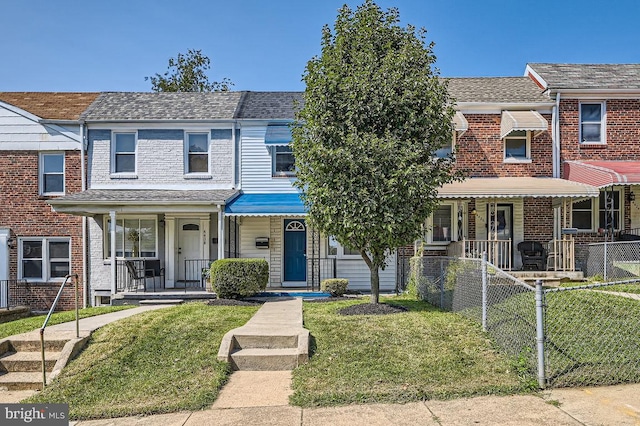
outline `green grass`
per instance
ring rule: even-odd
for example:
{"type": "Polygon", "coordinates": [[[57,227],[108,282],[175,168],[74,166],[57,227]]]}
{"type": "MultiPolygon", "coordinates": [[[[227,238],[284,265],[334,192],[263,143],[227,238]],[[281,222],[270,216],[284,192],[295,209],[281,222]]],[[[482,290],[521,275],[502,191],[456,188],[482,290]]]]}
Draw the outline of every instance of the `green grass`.
{"type": "Polygon", "coordinates": [[[228,363],[217,361],[217,354],[223,335],[231,329],[244,325],[259,307],[209,306],[202,303],[190,303],[174,307],[143,313],[108,325],[95,332],[84,352],[64,369],[61,375],[42,392],[26,401],[33,403],[66,403],[70,405],[70,419],[91,419],[174,412],[184,410],[197,410],[209,406],[216,398],[221,387],[227,380],[229,373],[228,363]]]}
{"type": "Polygon", "coordinates": [[[315,341],[314,353],[309,363],[294,370],[292,404],[302,406],[322,406],[357,403],[401,403],[435,398],[439,399],[488,394],[506,394],[525,391],[526,385],[519,379],[516,365],[496,351],[477,325],[455,314],[440,311],[425,303],[403,298],[390,298],[384,300],[410,308],[406,313],[371,316],[343,316],[336,313],[338,309],[357,303],[366,303],[366,300],[323,303],[304,303],[304,326],[309,329],[315,341]]]}
{"type": "MultiPolygon", "coordinates": [[[[46,315],[39,315],[0,324],[0,339],[6,337],[31,331],[38,329],[43,325],[46,315]]],[[[105,307],[98,307],[79,309],[79,315],[80,319],[132,308],[135,306],[109,306],[105,307]]],[[[55,313],[51,316],[48,326],[66,322],[75,321],[75,310],[55,313]]]]}
{"type": "Polygon", "coordinates": [[[619,292],[636,294],[640,294],[640,282],[635,284],[623,284],[608,286],[594,288],[594,290],[604,291],[619,292]]]}

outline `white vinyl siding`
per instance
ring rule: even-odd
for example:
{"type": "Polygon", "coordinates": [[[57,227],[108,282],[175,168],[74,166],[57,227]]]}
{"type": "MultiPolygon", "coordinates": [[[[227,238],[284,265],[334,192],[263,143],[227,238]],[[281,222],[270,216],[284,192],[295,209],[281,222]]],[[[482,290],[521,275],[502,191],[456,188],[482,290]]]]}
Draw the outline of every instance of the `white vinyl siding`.
{"type": "Polygon", "coordinates": [[[73,150],[80,150],[80,142],[71,138],[67,135],[59,131],[61,127],[69,134],[78,135],[79,131],[79,125],[67,126],[58,126],[55,129],[50,126],[41,124],[35,118],[31,119],[23,116],[15,112],[4,108],[0,106],[0,132],[3,136],[0,146],[0,150],[32,151],[73,150]]]}

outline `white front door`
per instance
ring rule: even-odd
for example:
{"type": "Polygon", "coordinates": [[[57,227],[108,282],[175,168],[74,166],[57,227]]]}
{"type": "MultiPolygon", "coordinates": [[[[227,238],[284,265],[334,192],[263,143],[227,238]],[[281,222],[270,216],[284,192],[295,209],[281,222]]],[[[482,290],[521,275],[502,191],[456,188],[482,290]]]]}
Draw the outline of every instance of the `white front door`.
{"type": "Polygon", "coordinates": [[[178,282],[184,283],[190,281],[199,281],[200,277],[195,273],[193,268],[186,261],[190,261],[202,259],[203,253],[201,253],[201,236],[200,221],[197,219],[178,219],[178,253],[177,260],[178,282]]]}

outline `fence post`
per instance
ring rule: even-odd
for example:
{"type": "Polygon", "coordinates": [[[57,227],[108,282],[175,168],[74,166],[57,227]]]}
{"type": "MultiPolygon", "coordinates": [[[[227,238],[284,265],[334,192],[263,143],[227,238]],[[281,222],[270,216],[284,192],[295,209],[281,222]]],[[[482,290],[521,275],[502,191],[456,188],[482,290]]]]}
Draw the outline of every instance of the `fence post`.
{"type": "Polygon", "coordinates": [[[482,253],[482,260],[481,264],[482,272],[482,330],[486,332],[487,328],[487,283],[488,279],[487,272],[487,253],[486,251],[482,253]]]}
{"type": "Polygon", "coordinates": [[[440,278],[441,276],[440,283],[440,308],[444,310],[444,304],[445,284],[444,286],[445,278],[445,272],[443,264],[443,260],[441,258],[440,263],[440,278]]]}
{"type": "Polygon", "coordinates": [[[603,257],[604,269],[604,276],[603,278],[605,282],[608,280],[607,275],[607,270],[608,256],[607,243],[605,240],[604,245],[604,253],[603,257]]]}
{"type": "Polygon", "coordinates": [[[535,290],[536,312],[536,334],[538,370],[538,383],[540,388],[544,389],[546,385],[545,371],[544,344],[544,310],[543,295],[542,280],[537,280],[535,290]]]}

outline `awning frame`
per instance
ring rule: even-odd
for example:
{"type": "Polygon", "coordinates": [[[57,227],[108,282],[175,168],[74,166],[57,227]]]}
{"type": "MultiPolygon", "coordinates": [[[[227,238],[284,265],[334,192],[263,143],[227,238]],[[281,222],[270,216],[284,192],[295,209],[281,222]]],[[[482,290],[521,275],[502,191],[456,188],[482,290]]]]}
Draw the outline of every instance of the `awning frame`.
{"type": "Polygon", "coordinates": [[[540,113],[534,110],[522,111],[517,111],[503,110],[501,118],[501,122],[500,139],[503,139],[514,131],[534,131],[534,137],[548,130],[548,122],[540,113]]]}

